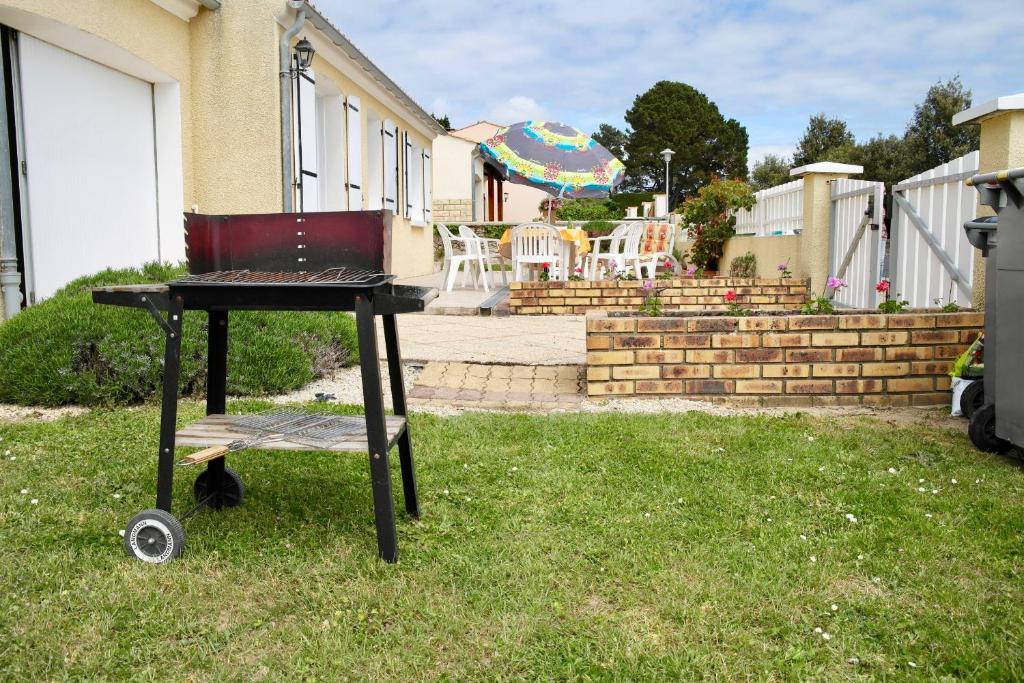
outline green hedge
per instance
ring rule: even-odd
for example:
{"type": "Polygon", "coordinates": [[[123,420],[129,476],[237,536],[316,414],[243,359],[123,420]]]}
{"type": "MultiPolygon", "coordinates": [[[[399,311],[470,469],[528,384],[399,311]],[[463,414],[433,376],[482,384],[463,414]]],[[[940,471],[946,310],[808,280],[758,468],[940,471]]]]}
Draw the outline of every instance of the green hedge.
{"type": "MultiPolygon", "coordinates": [[[[27,309],[0,326],[0,402],[42,406],[135,404],[159,396],[163,362],[164,335],[146,311],[92,304],[90,287],[106,285],[165,282],[184,273],[182,268],[150,264],[141,269],[109,270],[74,281],[48,299],[27,309]]],[[[229,323],[228,392],[234,395],[266,395],[296,389],[336,368],[352,364],[359,358],[354,320],[345,313],[282,312],[278,313],[234,312],[229,323]]],[[[191,311],[184,315],[181,364],[181,394],[192,396],[205,396],[207,321],[205,312],[191,311]]]]}

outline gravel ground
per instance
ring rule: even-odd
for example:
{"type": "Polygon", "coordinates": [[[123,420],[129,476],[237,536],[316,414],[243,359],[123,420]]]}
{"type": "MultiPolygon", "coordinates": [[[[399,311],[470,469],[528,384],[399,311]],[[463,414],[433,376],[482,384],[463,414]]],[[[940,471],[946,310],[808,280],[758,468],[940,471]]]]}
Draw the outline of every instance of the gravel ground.
{"type": "Polygon", "coordinates": [[[48,422],[67,416],[79,415],[86,412],[88,408],[77,406],[71,406],[56,408],[30,407],[6,404],[0,404],[0,422],[25,422],[29,421],[48,422]]]}
{"type": "MultiPolygon", "coordinates": [[[[315,381],[297,391],[271,398],[274,403],[304,403],[316,400],[316,394],[320,393],[333,395],[331,402],[346,404],[362,404],[363,400],[360,366],[341,369],[329,376],[315,381]]],[[[406,391],[413,386],[423,367],[421,363],[407,363],[403,365],[406,391]]],[[[391,406],[390,376],[386,364],[381,363],[381,380],[384,391],[386,408],[391,406]]]]}

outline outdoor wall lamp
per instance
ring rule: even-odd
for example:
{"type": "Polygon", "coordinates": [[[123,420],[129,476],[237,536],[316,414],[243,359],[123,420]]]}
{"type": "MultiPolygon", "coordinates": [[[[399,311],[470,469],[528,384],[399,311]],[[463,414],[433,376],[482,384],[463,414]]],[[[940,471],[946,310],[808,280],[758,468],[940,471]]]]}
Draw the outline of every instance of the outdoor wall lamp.
{"type": "Polygon", "coordinates": [[[504,192],[503,195],[504,202],[507,203],[509,199],[509,194],[508,192],[504,192]]]}
{"type": "Polygon", "coordinates": [[[305,72],[310,66],[315,53],[315,49],[311,43],[304,37],[298,41],[294,48],[296,59],[296,70],[300,73],[305,72]]]}

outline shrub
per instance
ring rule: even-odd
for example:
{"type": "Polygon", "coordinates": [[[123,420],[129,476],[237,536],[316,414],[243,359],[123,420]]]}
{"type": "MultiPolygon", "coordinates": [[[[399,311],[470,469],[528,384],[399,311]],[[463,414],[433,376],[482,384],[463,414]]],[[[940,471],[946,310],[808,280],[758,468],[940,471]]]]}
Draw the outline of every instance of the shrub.
{"type": "Polygon", "coordinates": [[[735,233],[734,229],[736,218],[731,214],[733,210],[752,207],[756,201],[749,185],[740,180],[716,180],[698,190],[697,195],[687,200],[678,210],[682,215],[693,239],[689,255],[691,262],[698,266],[710,270],[717,268],[718,262],[722,255],[724,242],[735,233]]]}
{"type": "MultiPolygon", "coordinates": [[[[93,304],[89,289],[94,286],[163,282],[183,274],[184,269],[150,263],[142,269],[109,270],[73,281],[49,299],[27,309],[0,326],[0,402],[49,406],[69,404],[94,405],[133,404],[159,396],[162,377],[164,335],[146,311],[93,304]]],[[[351,364],[359,357],[353,318],[344,313],[264,312],[232,312],[229,325],[228,392],[235,395],[263,395],[296,389],[336,368],[351,364]]],[[[180,392],[187,396],[204,396],[206,383],[206,313],[190,310],[184,314],[181,359],[180,392]]]]}
{"type": "Polygon", "coordinates": [[[730,277],[741,278],[751,278],[756,277],[757,269],[757,260],[755,255],[748,251],[745,255],[734,258],[730,265],[729,273],[730,277]]]}
{"type": "Polygon", "coordinates": [[[587,232],[589,237],[594,237],[607,236],[617,225],[617,223],[612,221],[598,220],[593,221],[589,221],[583,225],[583,229],[587,232]]]}
{"type": "Polygon", "coordinates": [[[555,209],[555,215],[558,220],[569,221],[615,220],[623,217],[625,212],[616,204],[606,199],[596,199],[584,198],[582,199],[563,199],[560,206],[555,209]]]}
{"type": "Polygon", "coordinates": [[[654,196],[654,192],[620,192],[610,195],[607,201],[617,206],[624,217],[627,207],[638,207],[644,202],[648,202],[653,201],[654,196]]]}

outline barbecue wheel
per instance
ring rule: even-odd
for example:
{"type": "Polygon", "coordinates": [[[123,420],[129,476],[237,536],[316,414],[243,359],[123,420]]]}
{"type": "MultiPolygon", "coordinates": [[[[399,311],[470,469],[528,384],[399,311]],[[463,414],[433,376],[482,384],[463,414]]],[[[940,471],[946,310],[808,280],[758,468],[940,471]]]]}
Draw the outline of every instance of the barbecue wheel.
{"type": "Polygon", "coordinates": [[[969,419],[984,404],[984,386],[982,380],[972,382],[961,394],[960,407],[963,415],[969,419]]]}
{"type": "Polygon", "coordinates": [[[171,513],[158,509],[148,509],[141,512],[130,520],[125,529],[123,543],[128,554],[144,562],[151,563],[166,563],[178,557],[184,546],[185,534],[181,524],[171,513]]]}
{"type": "Polygon", "coordinates": [[[1013,445],[996,435],[996,419],[995,404],[984,405],[975,411],[970,421],[968,433],[971,441],[976,448],[982,451],[993,453],[1006,453],[1013,445]]]}
{"type": "MultiPolygon", "coordinates": [[[[221,481],[222,485],[221,491],[207,502],[208,507],[219,509],[223,507],[234,507],[240,505],[244,498],[245,489],[240,475],[229,467],[225,466],[221,481]]],[[[198,475],[193,486],[194,499],[197,504],[202,503],[210,494],[208,485],[210,474],[208,469],[198,475]]]]}

